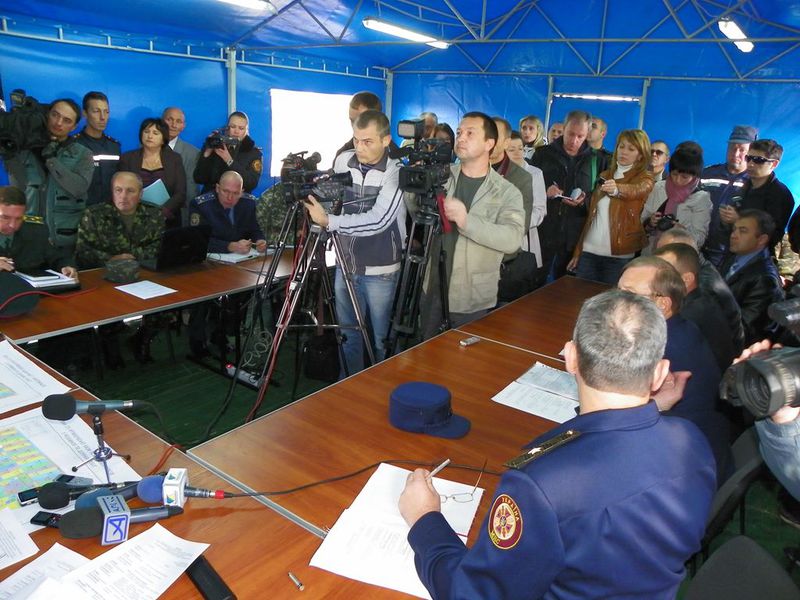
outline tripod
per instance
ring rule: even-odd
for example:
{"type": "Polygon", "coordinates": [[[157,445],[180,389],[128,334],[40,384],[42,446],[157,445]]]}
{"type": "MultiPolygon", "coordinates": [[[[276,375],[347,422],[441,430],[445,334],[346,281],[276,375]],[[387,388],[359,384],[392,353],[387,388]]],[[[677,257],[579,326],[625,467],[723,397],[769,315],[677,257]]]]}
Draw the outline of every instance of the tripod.
{"type": "MultiPolygon", "coordinates": [[[[419,209],[413,216],[401,273],[394,304],[392,321],[386,343],[386,357],[392,356],[396,350],[398,341],[401,336],[407,340],[412,338],[417,329],[421,297],[434,240],[438,238],[443,230],[450,231],[450,225],[440,213],[445,190],[438,188],[426,193],[419,204],[419,209]],[[414,247],[415,233],[418,227],[422,227],[422,245],[417,251],[414,247]]],[[[438,331],[442,332],[450,329],[448,290],[446,268],[446,253],[441,247],[438,256],[438,277],[440,302],[442,318],[438,331]]]]}
{"type": "Polygon", "coordinates": [[[92,456],[83,462],[75,466],[71,467],[72,472],[77,472],[79,468],[94,460],[100,462],[103,466],[105,472],[107,483],[111,484],[111,479],[107,461],[114,456],[118,456],[129,462],[132,456],[124,455],[113,452],[104,442],[104,430],[100,414],[93,414],[93,430],[99,446],[92,452],[92,456]]]}

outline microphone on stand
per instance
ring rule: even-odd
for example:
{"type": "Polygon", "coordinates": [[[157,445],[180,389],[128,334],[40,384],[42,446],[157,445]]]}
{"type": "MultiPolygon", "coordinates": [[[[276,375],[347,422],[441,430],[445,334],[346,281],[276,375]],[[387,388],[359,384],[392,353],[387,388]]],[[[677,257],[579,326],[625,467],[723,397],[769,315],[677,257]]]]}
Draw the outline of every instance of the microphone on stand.
{"type": "Polygon", "coordinates": [[[106,411],[117,410],[128,410],[142,407],[143,402],[134,400],[97,402],[79,402],[70,394],[53,394],[46,397],[43,402],[42,413],[46,419],[65,421],[70,419],[76,414],[83,414],[100,415],[106,411]]]}

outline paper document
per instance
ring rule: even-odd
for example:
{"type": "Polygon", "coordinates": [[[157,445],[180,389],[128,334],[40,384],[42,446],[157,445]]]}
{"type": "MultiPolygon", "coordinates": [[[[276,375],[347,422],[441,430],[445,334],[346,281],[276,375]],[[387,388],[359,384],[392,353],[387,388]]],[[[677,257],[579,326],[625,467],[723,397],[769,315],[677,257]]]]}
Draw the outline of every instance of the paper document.
{"type": "Polygon", "coordinates": [[[2,340],[0,344],[0,413],[9,411],[41,401],[50,394],[58,394],[67,392],[70,388],[57,380],[40,367],[6,340],[2,340]]]}
{"type": "MultiPolygon", "coordinates": [[[[85,461],[97,446],[96,438],[91,428],[77,415],[68,421],[47,420],[39,409],[34,409],[0,421],[0,472],[3,476],[0,480],[0,508],[12,509],[14,516],[27,533],[41,528],[28,522],[41,508],[37,502],[20,508],[16,493],[23,490],[44,485],[63,473],[73,474],[71,468],[85,461]]],[[[139,475],[120,457],[113,457],[106,463],[113,482],[140,480],[139,475]]],[[[104,467],[102,463],[93,460],[78,469],[75,475],[90,478],[97,483],[106,482],[104,467]]],[[[72,505],[53,512],[68,512],[72,505]]]]}
{"type": "Polygon", "coordinates": [[[62,578],[64,582],[76,586],[91,600],[136,600],[157,599],[185,571],[194,560],[208,548],[209,544],[184,540],[156,523],[147,530],[106,552],[62,578]]]}
{"type": "Polygon", "coordinates": [[[87,558],[55,542],[51,548],[36,559],[23,567],[0,583],[0,600],[26,600],[35,591],[41,593],[47,590],[47,586],[43,589],[39,586],[48,578],[55,580],[54,584],[60,586],[59,579],[75,569],[89,562],[87,558]]]}
{"type": "Polygon", "coordinates": [[[4,509],[0,511],[0,569],[2,569],[31,556],[38,552],[38,548],[29,535],[15,519],[11,510],[4,509]]]}
{"type": "Polygon", "coordinates": [[[14,272],[17,276],[25,281],[33,287],[39,289],[59,288],[61,289],[72,286],[76,287],[80,286],[77,280],[53,270],[46,270],[39,272],[25,273],[18,271],[14,272]]]}
{"type": "Polygon", "coordinates": [[[170,197],[169,193],[161,179],[160,178],[142,190],[142,195],[141,200],[150,204],[158,206],[163,206],[170,197]]]}
{"type": "MultiPolygon", "coordinates": [[[[355,499],[350,508],[344,511],[311,560],[310,565],[360,581],[403,592],[422,598],[431,598],[416,574],[413,552],[407,540],[409,529],[399,512],[397,504],[410,471],[382,463],[355,499]]],[[[464,541],[475,516],[483,491],[479,487],[468,502],[456,502],[451,498],[442,504],[443,516],[464,541]]],[[[453,482],[434,476],[433,485],[441,495],[470,494],[475,486],[453,482]]]]}
{"type": "Polygon", "coordinates": [[[248,254],[230,253],[208,253],[206,257],[210,260],[220,262],[233,264],[241,262],[264,255],[259,253],[255,248],[251,248],[248,254]]]}
{"type": "Polygon", "coordinates": [[[540,363],[536,363],[530,369],[492,398],[496,402],[560,423],[564,422],[576,416],[576,410],[578,403],[577,383],[574,376],[564,371],[552,368],[540,363]]]}
{"type": "Polygon", "coordinates": [[[143,280],[138,282],[119,286],[116,289],[142,299],[150,299],[168,294],[175,293],[177,290],[146,280],[143,280]]]}

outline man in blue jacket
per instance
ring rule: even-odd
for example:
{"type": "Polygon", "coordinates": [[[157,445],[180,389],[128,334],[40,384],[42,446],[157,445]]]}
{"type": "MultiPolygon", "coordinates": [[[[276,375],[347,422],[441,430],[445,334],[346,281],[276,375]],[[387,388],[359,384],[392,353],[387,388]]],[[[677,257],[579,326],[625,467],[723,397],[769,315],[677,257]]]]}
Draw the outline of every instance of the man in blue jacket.
{"type": "Polygon", "coordinates": [[[468,550],[440,513],[440,499],[426,472],[420,469],[411,474],[400,500],[400,512],[411,527],[408,538],[415,555],[416,571],[434,599],[453,598],[673,598],[682,579],[685,561],[699,548],[715,487],[714,460],[703,434],[687,420],[662,417],[650,396],[670,378],[668,361],[662,359],[667,336],[665,320],[651,300],[620,290],[609,291],[588,300],[580,312],[572,340],[565,347],[566,368],[577,377],[581,414],[533,441],[502,477],[475,545],[468,550]]]}

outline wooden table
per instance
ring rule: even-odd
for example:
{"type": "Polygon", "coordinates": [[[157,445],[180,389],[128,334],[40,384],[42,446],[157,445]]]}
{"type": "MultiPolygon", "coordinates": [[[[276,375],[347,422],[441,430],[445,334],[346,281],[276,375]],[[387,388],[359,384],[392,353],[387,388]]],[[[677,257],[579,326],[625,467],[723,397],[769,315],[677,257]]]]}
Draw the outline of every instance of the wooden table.
{"type": "MultiPolygon", "coordinates": [[[[521,350],[486,340],[464,348],[457,343],[466,336],[453,330],[253,422],[192,449],[189,454],[241,487],[257,490],[281,490],[347,473],[377,462],[395,458],[430,463],[449,457],[452,462],[480,467],[488,458],[487,470],[502,471],[502,463],[518,454],[521,446],[554,426],[553,422],[493,402],[490,398],[538,361],[557,367],[558,362],[521,350]],[[436,382],[451,390],[453,411],[469,419],[473,426],[465,438],[454,440],[405,432],[394,428],[388,421],[389,394],[398,384],[413,380],[436,382]]],[[[331,527],[364,485],[373,470],[356,477],[283,496],[273,497],[274,502],[292,513],[312,531],[319,533],[331,527]]],[[[469,542],[473,542],[499,477],[485,475],[481,484],[487,491],[472,527],[469,542]]],[[[478,473],[448,467],[443,477],[474,485],[478,473]]]]}
{"type": "Polygon", "coordinates": [[[554,359],[564,361],[559,354],[571,336],[579,312],[584,300],[608,289],[607,285],[569,276],[565,276],[542,288],[490,313],[489,315],[458,328],[462,332],[534,352],[554,359]]]}

